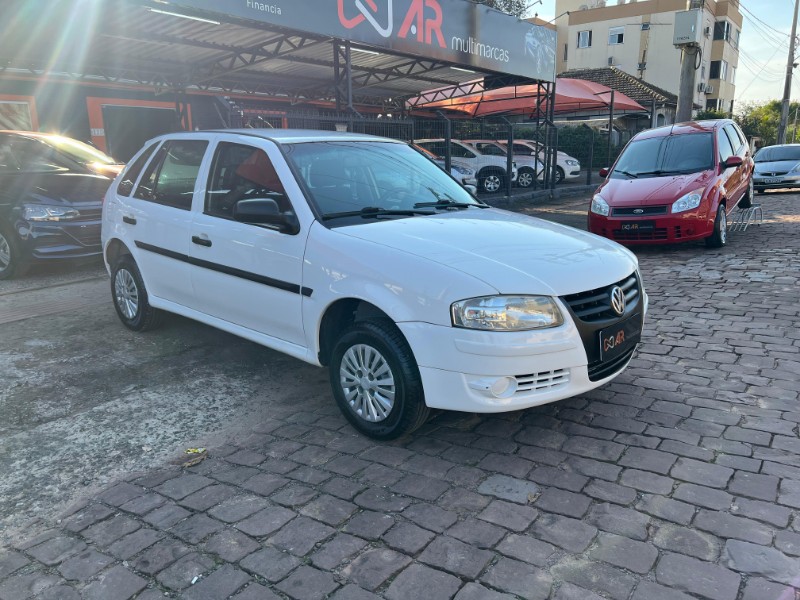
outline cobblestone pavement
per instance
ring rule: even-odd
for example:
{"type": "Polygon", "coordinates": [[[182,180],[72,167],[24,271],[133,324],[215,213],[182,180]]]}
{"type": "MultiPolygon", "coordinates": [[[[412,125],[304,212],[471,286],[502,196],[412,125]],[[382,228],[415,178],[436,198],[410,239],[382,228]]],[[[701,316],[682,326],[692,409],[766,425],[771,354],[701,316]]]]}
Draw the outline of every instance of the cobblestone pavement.
{"type": "Polygon", "coordinates": [[[0,552],[0,600],[30,598],[120,600],[130,598],[353,600],[447,599],[662,600],[787,600],[800,598],[800,449],[799,424],[800,358],[798,195],[763,196],[766,224],[732,236],[729,248],[711,252],[700,246],[638,251],[651,304],[643,344],[628,370],[613,383],[584,396],[531,410],[493,416],[441,412],[412,437],[384,445],[353,434],[327,394],[297,395],[271,407],[271,418],[253,423],[249,433],[210,451],[200,464],[134,474],[66,513],[42,532],[0,552]]]}

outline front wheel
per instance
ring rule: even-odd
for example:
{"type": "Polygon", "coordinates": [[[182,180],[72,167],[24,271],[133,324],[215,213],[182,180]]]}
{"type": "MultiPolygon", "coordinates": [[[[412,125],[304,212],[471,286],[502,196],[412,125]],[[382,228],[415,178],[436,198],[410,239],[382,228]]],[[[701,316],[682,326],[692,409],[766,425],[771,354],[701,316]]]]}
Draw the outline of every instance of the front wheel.
{"type": "Polygon", "coordinates": [[[330,364],[330,381],[334,397],[341,411],[355,429],[372,438],[387,440],[412,432],[424,423],[430,412],[426,404],[419,370],[410,347],[400,332],[393,323],[385,321],[363,321],[354,325],[343,334],[333,349],[330,364]]]}
{"type": "Polygon", "coordinates": [[[140,332],[156,328],[160,324],[163,317],[163,312],[154,308],[149,304],[147,292],[137,265],[130,255],[123,255],[114,264],[111,276],[111,289],[114,306],[119,318],[126,327],[134,331],[140,332]]]}
{"type": "Polygon", "coordinates": [[[725,210],[725,205],[721,203],[718,208],[716,218],[714,224],[714,228],[713,232],[705,241],[708,248],[720,248],[726,245],[727,241],[727,216],[725,210]]]}
{"type": "Polygon", "coordinates": [[[563,181],[565,177],[565,173],[562,167],[558,166],[556,167],[555,180],[555,184],[559,184],[563,181]]]}
{"type": "Polygon", "coordinates": [[[522,188],[527,188],[533,185],[535,177],[535,170],[528,168],[524,168],[519,170],[517,181],[517,185],[522,188]]]}
{"type": "Polygon", "coordinates": [[[10,279],[16,275],[20,275],[23,270],[24,266],[21,259],[20,249],[13,236],[5,227],[0,226],[0,280],[10,279]]]}
{"type": "Polygon", "coordinates": [[[487,193],[495,193],[499,191],[503,185],[504,177],[500,172],[493,171],[481,176],[480,184],[483,191],[487,193]]]}

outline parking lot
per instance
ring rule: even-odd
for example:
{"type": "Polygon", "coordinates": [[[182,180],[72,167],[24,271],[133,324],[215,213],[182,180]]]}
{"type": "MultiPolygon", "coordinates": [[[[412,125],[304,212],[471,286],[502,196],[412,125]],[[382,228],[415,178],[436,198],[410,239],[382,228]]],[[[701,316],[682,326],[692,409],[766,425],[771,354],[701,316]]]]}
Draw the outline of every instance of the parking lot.
{"type": "MultiPolygon", "coordinates": [[[[788,600],[800,597],[800,436],[800,320],[798,303],[800,199],[796,194],[760,195],[765,223],[731,235],[728,248],[708,251],[702,244],[637,250],[650,305],[643,343],[629,368],[612,383],[587,395],[530,410],[490,416],[440,412],[413,435],[389,444],[355,435],[330,397],[327,372],[186,319],[171,316],[163,329],[139,336],[121,327],[111,303],[107,277],[97,261],[63,274],[49,267],[0,288],[0,600],[30,598],[272,598],[357,600],[370,598],[618,600],[788,600]],[[205,454],[185,454],[187,448],[208,448],[205,454]]],[[[587,198],[514,206],[518,210],[579,227],[585,225],[587,198]]]]}

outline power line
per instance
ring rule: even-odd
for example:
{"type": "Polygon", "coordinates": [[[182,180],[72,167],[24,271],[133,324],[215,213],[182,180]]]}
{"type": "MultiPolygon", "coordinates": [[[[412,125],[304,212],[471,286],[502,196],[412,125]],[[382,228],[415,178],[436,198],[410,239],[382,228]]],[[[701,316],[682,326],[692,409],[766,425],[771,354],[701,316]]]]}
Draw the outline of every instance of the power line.
{"type": "Polygon", "coordinates": [[[788,38],[790,37],[790,34],[781,31],[775,28],[762,20],[753,13],[742,3],[740,3],[740,7],[754,19],[760,23],[768,29],[788,38]]]}
{"type": "MultiPolygon", "coordinates": [[[[741,97],[752,85],[755,81],[759,79],[760,73],[755,75],[755,77],[751,81],[742,91],[737,94],[737,99],[741,97]]],[[[765,62],[769,63],[778,53],[779,51],[777,48],[772,56],[765,62]]]]}

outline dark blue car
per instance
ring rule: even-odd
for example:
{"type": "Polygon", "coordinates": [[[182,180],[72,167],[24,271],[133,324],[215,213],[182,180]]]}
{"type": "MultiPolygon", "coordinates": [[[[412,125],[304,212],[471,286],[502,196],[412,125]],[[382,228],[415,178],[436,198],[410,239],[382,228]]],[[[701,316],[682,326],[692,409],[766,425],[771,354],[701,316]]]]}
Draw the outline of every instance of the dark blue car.
{"type": "Polygon", "coordinates": [[[106,190],[123,165],[93,147],[63,136],[30,132],[0,131],[0,281],[21,273],[33,262],[43,260],[87,257],[101,254],[100,229],[102,203],[106,190]]]}

